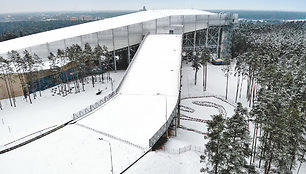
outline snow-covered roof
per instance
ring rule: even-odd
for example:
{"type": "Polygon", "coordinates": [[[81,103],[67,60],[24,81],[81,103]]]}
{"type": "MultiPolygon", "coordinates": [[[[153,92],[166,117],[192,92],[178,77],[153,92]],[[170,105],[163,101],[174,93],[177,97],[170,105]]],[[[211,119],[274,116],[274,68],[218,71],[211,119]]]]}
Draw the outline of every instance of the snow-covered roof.
{"type": "Polygon", "coordinates": [[[0,55],[9,52],[7,51],[22,49],[42,44],[74,37],[96,32],[103,31],[116,28],[130,25],[152,20],[160,18],[169,16],[184,15],[215,15],[217,14],[205,11],[190,9],[179,9],[177,10],[154,10],[142,11],[138,12],[106,19],[73,26],[63,28],[44,32],[14,39],[2,42],[0,42],[0,55]]]}

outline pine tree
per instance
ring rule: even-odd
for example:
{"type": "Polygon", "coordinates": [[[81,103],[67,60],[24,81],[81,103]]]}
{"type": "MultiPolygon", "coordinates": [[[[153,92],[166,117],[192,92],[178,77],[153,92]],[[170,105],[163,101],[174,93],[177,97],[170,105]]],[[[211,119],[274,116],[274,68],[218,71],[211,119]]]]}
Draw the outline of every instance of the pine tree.
{"type": "Polygon", "coordinates": [[[95,77],[93,71],[93,66],[95,65],[95,61],[94,52],[92,50],[91,45],[90,47],[89,43],[86,43],[83,51],[84,55],[85,63],[86,61],[89,65],[89,72],[90,70],[91,79],[93,87],[94,87],[95,81],[95,77]]]}
{"type": "Polygon", "coordinates": [[[192,67],[194,68],[195,72],[195,86],[197,83],[197,75],[198,71],[201,66],[201,62],[199,53],[197,52],[195,52],[194,56],[193,54],[192,67]]]}
{"type": "MultiPolygon", "coordinates": [[[[225,161],[226,157],[226,142],[224,142],[224,136],[223,136],[225,129],[225,120],[222,116],[221,114],[217,115],[212,115],[212,120],[208,122],[208,131],[207,136],[204,137],[209,140],[208,143],[204,146],[206,147],[205,152],[205,157],[207,162],[207,164],[206,168],[202,168],[201,171],[203,172],[207,171],[210,174],[217,174],[226,169],[226,165],[225,161]]],[[[204,156],[200,156],[203,162],[204,156]]]]}
{"type": "Polygon", "coordinates": [[[207,63],[209,60],[210,54],[208,48],[205,48],[201,54],[201,57],[202,61],[201,59],[203,70],[203,91],[206,91],[207,85],[207,63]]]}
{"type": "Polygon", "coordinates": [[[247,114],[247,110],[243,108],[241,103],[237,103],[237,107],[235,110],[235,114],[230,118],[226,120],[226,128],[224,134],[224,141],[226,144],[225,152],[226,156],[225,161],[226,161],[225,168],[221,173],[235,174],[240,173],[256,173],[254,166],[248,165],[246,160],[251,154],[251,150],[249,146],[250,144],[250,140],[247,119],[246,121],[247,114]]]}

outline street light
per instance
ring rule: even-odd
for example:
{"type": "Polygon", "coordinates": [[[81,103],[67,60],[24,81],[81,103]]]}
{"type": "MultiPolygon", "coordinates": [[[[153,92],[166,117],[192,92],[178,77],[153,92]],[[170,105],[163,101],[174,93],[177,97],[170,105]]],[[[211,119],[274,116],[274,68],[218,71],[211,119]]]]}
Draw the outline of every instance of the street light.
{"type": "Polygon", "coordinates": [[[165,103],[166,101],[165,108],[166,111],[165,116],[166,120],[165,124],[166,130],[166,136],[168,140],[168,135],[167,122],[167,96],[165,94],[157,93],[157,95],[161,95],[165,97],[165,103]]]}
{"type": "Polygon", "coordinates": [[[104,138],[100,138],[98,139],[106,142],[109,144],[110,153],[111,165],[111,173],[113,174],[113,167],[112,154],[111,145],[109,141],[102,139],[104,138]]]}

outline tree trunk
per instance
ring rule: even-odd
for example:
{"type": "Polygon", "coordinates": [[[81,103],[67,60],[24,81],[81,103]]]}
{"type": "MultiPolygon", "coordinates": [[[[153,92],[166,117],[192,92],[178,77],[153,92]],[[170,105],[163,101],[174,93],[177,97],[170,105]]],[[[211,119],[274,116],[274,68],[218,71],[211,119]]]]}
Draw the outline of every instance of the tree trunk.
{"type": "Polygon", "coordinates": [[[206,61],[203,65],[203,91],[206,91],[207,85],[207,63],[206,61]]]}
{"type": "Polygon", "coordinates": [[[256,129],[255,132],[256,130],[255,137],[255,143],[254,147],[253,160],[253,164],[255,161],[256,152],[257,146],[257,138],[258,130],[258,126],[256,123],[256,127],[255,125],[256,129]]]}
{"type": "Polygon", "coordinates": [[[12,81],[11,75],[8,75],[8,80],[10,88],[11,93],[12,95],[13,103],[14,107],[16,107],[16,103],[14,91],[12,81]]]}
{"type": "Polygon", "coordinates": [[[268,174],[269,174],[269,172],[271,168],[272,161],[273,157],[273,153],[271,153],[270,158],[268,163],[268,167],[265,173],[268,174]]]}
{"type": "Polygon", "coordinates": [[[227,81],[226,79],[226,94],[225,99],[228,99],[228,84],[229,76],[229,72],[227,72],[226,77],[227,81]]]}
{"type": "Polygon", "coordinates": [[[250,81],[250,77],[248,75],[247,82],[247,89],[246,93],[247,92],[246,96],[247,98],[247,102],[249,99],[249,95],[250,81]]]}
{"type": "Polygon", "coordinates": [[[252,159],[254,158],[255,154],[254,155],[253,157],[254,145],[256,140],[255,135],[256,137],[255,133],[256,131],[255,130],[257,126],[257,124],[255,124],[253,136],[251,150],[250,164],[251,165],[253,160],[252,159]]]}
{"type": "Polygon", "coordinates": [[[238,95],[239,90],[240,78],[240,74],[239,72],[237,79],[236,93],[235,99],[235,103],[237,103],[238,95]]]}
{"type": "Polygon", "coordinates": [[[11,95],[9,89],[8,83],[6,78],[7,78],[4,72],[3,73],[4,79],[7,91],[8,97],[9,97],[10,105],[13,106],[11,99],[11,95]]]}
{"type": "Polygon", "coordinates": [[[239,98],[241,98],[242,90],[243,83],[244,79],[243,80],[243,75],[241,75],[241,80],[239,94],[239,98]]]}
{"type": "Polygon", "coordinates": [[[254,95],[253,97],[254,92],[254,88],[255,84],[254,79],[255,78],[251,79],[250,95],[249,100],[249,107],[251,107],[253,99],[254,95]]]}
{"type": "Polygon", "coordinates": [[[259,168],[261,168],[261,162],[263,157],[266,152],[266,141],[267,135],[264,131],[264,136],[263,143],[261,145],[262,149],[261,147],[261,151],[259,161],[259,168]]]}
{"type": "Polygon", "coordinates": [[[38,82],[39,92],[40,98],[42,96],[41,93],[41,89],[40,76],[40,71],[37,72],[38,78],[38,82]]]}
{"type": "Polygon", "coordinates": [[[254,81],[254,85],[253,89],[254,87],[253,92],[252,105],[253,106],[255,101],[256,93],[256,85],[254,81]]]}
{"type": "Polygon", "coordinates": [[[195,86],[197,82],[197,75],[198,69],[196,69],[195,74],[195,86]]]}

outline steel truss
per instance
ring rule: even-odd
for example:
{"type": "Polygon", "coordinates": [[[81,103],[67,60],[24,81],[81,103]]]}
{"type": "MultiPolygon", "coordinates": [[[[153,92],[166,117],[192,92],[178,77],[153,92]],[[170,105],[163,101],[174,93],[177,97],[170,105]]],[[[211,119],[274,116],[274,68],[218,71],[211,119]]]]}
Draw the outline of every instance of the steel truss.
{"type": "Polygon", "coordinates": [[[217,58],[222,58],[228,53],[230,53],[231,39],[231,32],[233,28],[232,25],[227,25],[223,26],[218,26],[210,27],[202,30],[192,31],[194,32],[185,33],[183,36],[183,59],[190,61],[196,52],[200,52],[207,48],[210,52],[211,54],[215,54],[217,58]]]}

